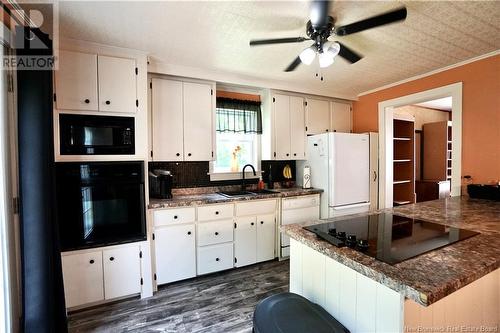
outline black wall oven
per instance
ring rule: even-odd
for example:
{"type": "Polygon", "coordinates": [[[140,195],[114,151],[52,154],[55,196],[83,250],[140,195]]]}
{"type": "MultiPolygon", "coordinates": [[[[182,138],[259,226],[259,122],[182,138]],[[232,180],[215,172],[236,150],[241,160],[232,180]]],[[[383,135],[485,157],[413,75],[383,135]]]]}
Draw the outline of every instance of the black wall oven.
{"type": "Polygon", "coordinates": [[[58,219],[60,233],[61,249],[64,251],[146,240],[145,208],[144,162],[85,162],[83,163],[56,163],[56,172],[58,219]]]}
{"type": "Polygon", "coordinates": [[[60,145],[60,155],[135,155],[135,142],[134,117],[104,116],[64,114],[59,114],[59,129],[60,135],[59,139],[60,145]]]}

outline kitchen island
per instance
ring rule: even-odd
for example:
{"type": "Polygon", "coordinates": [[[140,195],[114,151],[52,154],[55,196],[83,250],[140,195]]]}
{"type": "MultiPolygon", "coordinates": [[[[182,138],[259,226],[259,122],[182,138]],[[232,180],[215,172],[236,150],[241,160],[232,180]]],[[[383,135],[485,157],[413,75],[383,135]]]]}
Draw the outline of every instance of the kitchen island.
{"type": "MultiPolygon", "coordinates": [[[[353,332],[498,332],[500,315],[500,202],[455,197],[394,208],[384,211],[408,217],[479,232],[481,234],[392,265],[383,262],[347,247],[340,248],[322,240],[303,228],[305,224],[285,225],[281,230],[291,237],[290,274],[290,291],[300,294],[323,307],[353,332]]],[[[306,225],[313,225],[326,221],[311,221],[306,225]]]]}

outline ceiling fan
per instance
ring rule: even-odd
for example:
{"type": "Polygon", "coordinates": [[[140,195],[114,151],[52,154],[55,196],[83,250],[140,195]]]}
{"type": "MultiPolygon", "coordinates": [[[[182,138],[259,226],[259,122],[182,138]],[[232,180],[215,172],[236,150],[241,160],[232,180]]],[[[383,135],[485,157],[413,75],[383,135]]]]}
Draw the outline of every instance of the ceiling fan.
{"type": "Polygon", "coordinates": [[[329,41],[328,39],[331,35],[344,36],[388,24],[404,20],[407,15],[407,11],[405,7],[401,8],[378,15],[353,23],[338,27],[335,26],[335,19],[329,15],[330,5],[330,1],[320,0],[313,0],[310,7],[310,19],[307,23],[306,28],[306,33],[308,37],[297,37],[270,39],[251,40],[249,44],[253,46],[288,43],[299,43],[312,40],[313,44],[302,51],[284,71],[289,72],[295,70],[301,62],[309,66],[318,54],[319,66],[323,68],[330,66],[334,62],[334,58],[338,55],[351,63],[354,63],[360,60],[362,56],[338,41],[329,41]]]}

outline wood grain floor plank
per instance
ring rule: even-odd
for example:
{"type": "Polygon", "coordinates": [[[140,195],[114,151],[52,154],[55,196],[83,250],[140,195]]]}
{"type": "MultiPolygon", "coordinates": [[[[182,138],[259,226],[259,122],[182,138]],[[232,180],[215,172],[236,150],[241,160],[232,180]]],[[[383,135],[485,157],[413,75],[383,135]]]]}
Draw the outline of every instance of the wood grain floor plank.
{"type": "Polygon", "coordinates": [[[171,332],[180,333],[184,332],[211,333],[231,332],[246,333],[251,332],[253,312],[256,304],[262,299],[273,294],[288,291],[289,279],[289,261],[271,261],[246,267],[199,277],[162,286],[154,296],[143,300],[135,298],[76,312],[69,314],[69,333],[93,332],[123,332],[146,333],[171,332]]]}

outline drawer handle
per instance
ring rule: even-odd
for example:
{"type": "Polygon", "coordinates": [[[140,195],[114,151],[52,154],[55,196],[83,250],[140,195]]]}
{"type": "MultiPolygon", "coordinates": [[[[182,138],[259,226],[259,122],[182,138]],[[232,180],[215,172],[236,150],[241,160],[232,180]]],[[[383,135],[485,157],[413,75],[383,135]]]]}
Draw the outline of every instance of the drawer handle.
{"type": "Polygon", "coordinates": [[[175,214],[173,218],[176,219],[179,217],[176,215],[175,214]]]}
{"type": "Polygon", "coordinates": [[[289,156],[291,154],[287,153],[286,152],[286,156],[289,156]]]}
{"type": "Polygon", "coordinates": [[[111,103],[108,99],[105,103],[106,105],[110,105],[111,103]]]}
{"type": "Polygon", "coordinates": [[[260,221],[261,224],[264,224],[264,221],[260,221]]]}
{"type": "Polygon", "coordinates": [[[218,258],[216,258],[217,263],[219,261],[221,260],[218,258]]]}
{"type": "Polygon", "coordinates": [[[85,99],[84,101],[87,105],[88,103],[89,105],[90,101],[89,99],[85,99]]]}
{"type": "Polygon", "coordinates": [[[187,234],[190,235],[191,235],[191,231],[188,231],[187,234]]]}
{"type": "Polygon", "coordinates": [[[295,153],[292,155],[297,156],[297,154],[295,153]]]}
{"type": "Polygon", "coordinates": [[[114,261],[114,257],[110,257],[109,259],[110,261],[114,261]]]}
{"type": "Polygon", "coordinates": [[[218,235],[220,234],[217,232],[215,232],[216,237],[218,235]]]}
{"type": "Polygon", "coordinates": [[[180,153],[176,153],[176,156],[180,156],[180,153]]]}
{"type": "Polygon", "coordinates": [[[92,259],[88,262],[91,264],[94,264],[95,261],[92,259]]]}
{"type": "Polygon", "coordinates": [[[254,222],[251,222],[252,227],[254,224],[254,222]]]}
{"type": "Polygon", "coordinates": [[[219,215],[219,211],[215,211],[215,215],[219,215]]]}

